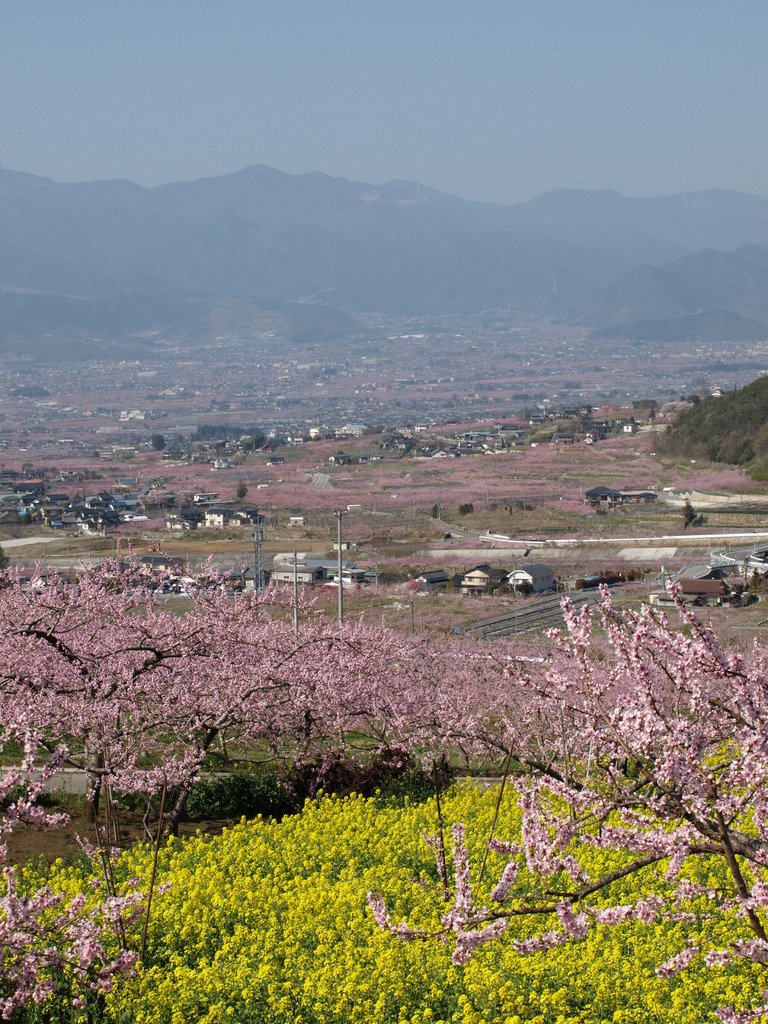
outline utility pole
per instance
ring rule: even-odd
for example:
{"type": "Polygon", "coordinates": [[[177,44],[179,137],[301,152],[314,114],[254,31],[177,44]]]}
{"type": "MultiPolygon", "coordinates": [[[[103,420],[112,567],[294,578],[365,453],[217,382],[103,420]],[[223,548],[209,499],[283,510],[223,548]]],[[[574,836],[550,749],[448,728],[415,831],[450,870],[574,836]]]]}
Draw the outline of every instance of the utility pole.
{"type": "Polygon", "coordinates": [[[334,511],[337,521],[337,546],[338,550],[337,575],[338,601],[338,617],[339,625],[343,626],[343,584],[342,573],[343,569],[342,526],[342,519],[347,514],[346,510],[339,509],[334,511]]]}
{"type": "Polygon", "coordinates": [[[297,553],[294,549],[293,556],[293,617],[295,637],[298,641],[299,633],[298,597],[298,582],[297,559],[297,553]]]}
{"type": "Polygon", "coordinates": [[[265,579],[263,555],[264,523],[264,518],[257,509],[255,512],[255,517],[253,538],[254,544],[254,590],[256,594],[263,592],[265,585],[265,579]]]}

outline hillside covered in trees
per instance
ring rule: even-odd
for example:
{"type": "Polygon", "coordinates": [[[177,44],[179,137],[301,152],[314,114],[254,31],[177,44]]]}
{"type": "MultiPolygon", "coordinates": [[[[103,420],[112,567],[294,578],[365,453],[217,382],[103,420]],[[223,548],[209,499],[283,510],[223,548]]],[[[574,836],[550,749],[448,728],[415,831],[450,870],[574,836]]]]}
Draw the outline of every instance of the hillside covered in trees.
{"type": "Polygon", "coordinates": [[[665,446],[668,452],[744,466],[754,479],[768,480],[768,378],[762,377],[743,387],[718,397],[710,397],[692,404],[691,408],[680,414],[667,435],[665,446]]]}

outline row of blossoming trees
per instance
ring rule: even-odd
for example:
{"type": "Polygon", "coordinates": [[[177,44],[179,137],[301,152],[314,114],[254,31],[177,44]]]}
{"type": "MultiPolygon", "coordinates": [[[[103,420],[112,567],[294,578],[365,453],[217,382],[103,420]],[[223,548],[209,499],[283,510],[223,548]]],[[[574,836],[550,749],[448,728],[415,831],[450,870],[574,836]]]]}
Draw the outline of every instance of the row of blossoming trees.
{"type": "MultiPolygon", "coordinates": [[[[47,571],[28,589],[7,572],[0,588],[0,718],[9,737],[26,737],[28,762],[38,745],[51,753],[51,765],[79,765],[89,773],[93,812],[105,787],[124,793],[172,793],[169,827],[178,825],[187,792],[204,758],[257,749],[267,758],[330,765],[337,757],[408,753],[431,760],[483,755],[507,766],[523,812],[519,842],[489,836],[496,877],[489,904],[477,907],[460,822],[454,825],[452,859],[439,836],[434,841],[446,905],[441,928],[453,938],[457,964],[486,942],[503,938],[514,918],[526,916],[542,925],[517,948],[525,955],[581,938],[594,926],[671,916],[722,915],[729,927],[711,949],[688,945],[658,970],[669,976],[698,959],[714,967],[741,957],[768,962],[768,896],[768,669],[758,648],[747,658],[723,650],[712,632],[681,608],[681,629],[650,608],[619,614],[605,601],[596,630],[589,613],[566,610],[566,631],[544,651],[523,650],[516,644],[409,638],[359,622],[343,629],[305,608],[298,633],[278,594],[231,599],[212,581],[201,581],[181,614],[147,594],[138,567],[109,562],[80,574],[76,587],[47,571]],[[590,878],[580,853],[597,847],[616,853],[604,873],[590,878]],[[689,865],[706,857],[722,869],[705,882],[695,881],[689,865]],[[633,876],[637,899],[617,901],[633,876]]],[[[21,894],[8,867],[0,928],[4,1015],[31,998],[46,998],[52,964],[74,964],[85,985],[107,987],[115,970],[129,969],[136,956],[125,950],[111,960],[100,945],[97,924],[140,912],[136,895],[84,917],[75,904],[51,917],[52,894],[21,894]]],[[[34,784],[12,801],[26,775],[4,774],[4,829],[22,820],[53,826],[36,808],[34,784]]],[[[371,908],[382,926],[407,939],[427,938],[407,923],[392,923],[383,894],[370,894],[371,908]]]]}

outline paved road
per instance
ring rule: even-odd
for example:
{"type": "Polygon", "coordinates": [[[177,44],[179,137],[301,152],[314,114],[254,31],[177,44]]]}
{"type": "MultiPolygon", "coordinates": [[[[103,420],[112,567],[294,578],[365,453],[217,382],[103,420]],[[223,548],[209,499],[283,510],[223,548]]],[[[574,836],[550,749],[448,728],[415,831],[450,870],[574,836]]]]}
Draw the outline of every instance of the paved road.
{"type": "Polygon", "coordinates": [[[693,544],[732,540],[751,541],[759,542],[768,540],[768,531],[740,530],[742,531],[722,531],[711,533],[687,533],[671,535],[627,537],[623,536],[587,538],[553,539],[525,542],[533,546],[549,546],[558,547],[577,546],[585,544],[630,544],[655,545],[671,542],[693,544]]]}
{"type": "Polygon", "coordinates": [[[464,536],[454,535],[455,545],[442,547],[433,546],[425,547],[420,553],[435,559],[454,558],[486,560],[490,555],[497,556],[505,553],[508,558],[521,555],[521,549],[529,548],[528,560],[534,561],[548,558],[567,557],[574,549],[604,546],[627,549],[621,555],[631,560],[649,559],[662,561],[675,556],[678,548],[710,547],[720,544],[727,546],[734,543],[745,545],[768,542],[768,531],[746,530],[736,530],[707,533],[690,533],[649,536],[612,536],[534,539],[481,535],[464,536]],[[490,546],[484,548],[462,547],[462,542],[486,541],[490,546]]]}
{"type": "Polygon", "coordinates": [[[34,545],[54,543],[60,541],[61,537],[41,536],[34,537],[14,538],[0,541],[0,546],[5,551],[15,548],[34,545]]]}
{"type": "MultiPolygon", "coordinates": [[[[63,791],[82,795],[86,793],[87,787],[87,781],[85,772],[74,768],[63,768],[58,771],[46,782],[45,787],[46,791],[63,791]]],[[[1,775],[3,769],[0,770],[1,775]]]]}

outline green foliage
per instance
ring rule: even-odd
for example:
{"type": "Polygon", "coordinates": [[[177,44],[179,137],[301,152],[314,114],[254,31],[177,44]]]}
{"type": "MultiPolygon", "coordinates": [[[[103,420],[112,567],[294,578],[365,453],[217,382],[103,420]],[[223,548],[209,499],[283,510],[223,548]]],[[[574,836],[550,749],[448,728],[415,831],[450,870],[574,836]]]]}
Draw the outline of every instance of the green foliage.
{"type": "Polygon", "coordinates": [[[1,545],[0,548],[0,570],[6,568],[8,564],[8,557],[3,550],[1,545]]]}
{"type": "Polygon", "coordinates": [[[687,529],[690,525],[694,523],[697,517],[696,513],[691,504],[687,498],[684,504],[682,513],[684,528],[687,529]]]}
{"type": "Polygon", "coordinates": [[[680,414],[665,438],[664,446],[667,452],[679,456],[705,458],[717,462],[744,465],[753,477],[765,479],[768,472],[768,378],[763,377],[744,387],[718,397],[711,397],[695,403],[680,414]]]}
{"type": "Polygon", "coordinates": [[[153,433],[150,437],[150,443],[155,451],[161,451],[165,449],[166,445],[164,436],[160,433],[153,433]]]}
{"type": "MultiPolygon", "coordinates": [[[[508,937],[488,944],[460,968],[451,963],[452,944],[438,941],[404,942],[381,931],[368,908],[366,893],[382,890],[396,917],[435,932],[447,906],[441,902],[434,857],[421,835],[436,832],[437,810],[434,799],[423,802],[325,798],[304,804],[301,813],[273,822],[240,823],[218,835],[171,842],[160,852],[145,964],[134,976],[119,980],[97,1009],[78,1015],[60,1001],[49,1015],[32,1006],[23,1021],[175,1024],[180,1022],[263,1024],[294,1022],[337,1024],[448,1024],[655,1024],[716,1022],[715,1007],[734,1003],[737,1012],[763,1000],[765,965],[741,960],[728,967],[705,968],[703,958],[708,950],[748,936],[732,906],[714,916],[693,914],[647,924],[593,925],[585,939],[529,956],[520,956],[513,946],[551,923],[512,918],[508,937]],[[691,944],[703,951],[687,970],[668,980],[657,976],[655,967],[691,944]]],[[[442,795],[444,822],[464,821],[472,873],[477,880],[496,803],[496,791],[467,785],[442,795]]],[[[669,889],[664,866],[616,881],[612,898],[621,905],[669,889]]],[[[46,869],[46,881],[72,898],[81,891],[93,899],[91,877],[99,878],[99,862],[79,870],[58,864],[46,869]]],[[[152,870],[152,850],[145,846],[126,852],[114,869],[119,879],[138,877],[146,889],[152,870]]],[[[512,798],[500,805],[496,833],[503,840],[520,841],[520,811],[512,798]]],[[[591,878],[622,864],[626,853],[593,848],[585,852],[591,878]]],[[[706,857],[689,865],[691,883],[719,888],[724,880],[720,868],[706,857]]],[[[479,905],[488,904],[504,862],[492,853],[483,881],[474,888],[479,905]]],[[[138,929],[127,936],[135,949],[138,929]]]]}
{"type": "Polygon", "coordinates": [[[252,447],[262,444],[265,438],[264,432],[252,425],[246,426],[238,424],[211,424],[203,423],[198,426],[191,439],[197,441],[236,440],[245,435],[250,435],[252,447]]]}
{"type": "MultiPolygon", "coordinates": [[[[433,776],[423,771],[404,753],[393,751],[386,754],[375,755],[358,762],[340,758],[323,765],[312,763],[294,766],[288,775],[274,767],[239,768],[233,771],[204,774],[195,784],[187,801],[187,813],[193,817],[214,818],[262,817],[279,819],[300,809],[306,798],[322,789],[339,793],[357,792],[368,796],[377,795],[387,799],[425,799],[433,793],[433,776]]],[[[447,768],[440,768],[439,781],[441,787],[448,783],[447,768]]]]}
{"type": "Polygon", "coordinates": [[[190,815],[204,817],[254,817],[260,814],[266,817],[280,817],[296,809],[296,799],[292,790],[273,770],[262,769],[250,772],[240,771],[203,776],[194,786],[188,799],[187,810],[190,815]]]}
{"type": "Polygon", "coordinates": [[[242,480],[240,480],[237,485],[236,494],[238,500],[243,500],[246,496],[248,492],[248,487],[246,483],[242,480]]]}
{"type": "MultiPolygon", "coordinates": [[[[382,781],[380,785],[374,792],[377,797],[392,806],[404,806],[411,802],[426,801],[434,795],[434,782],[431,774],[417,767],[413,767],[405,770],[402,774],[396,775],[382,781]]],[[[441,791],[447,786],[449,779],[447,770],[444,765],[439,771],[438,780],[438,785],[441,791]]]]}
{"type": "Polygon", "coordinates": [[[458,514],[463,516],[474,512],[474,507],[473,503],[469,502],[458,505],[458,514]]]}
{"type": "Polygon", "coordinates": [[[764,574],[759,572],[754,568],[749,583],[749,589],[754,592],[764,591],[766,587],[766,578],[764,574]]]}

